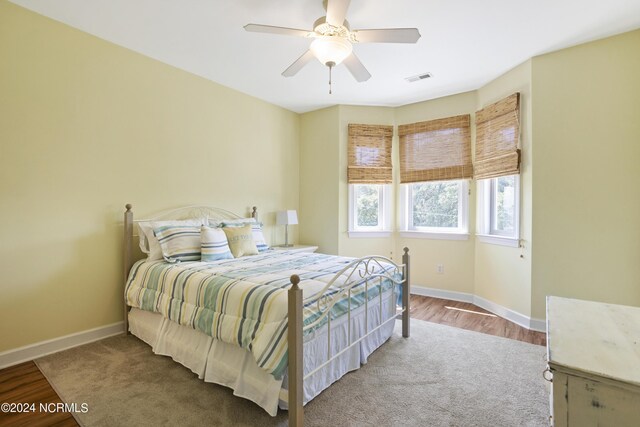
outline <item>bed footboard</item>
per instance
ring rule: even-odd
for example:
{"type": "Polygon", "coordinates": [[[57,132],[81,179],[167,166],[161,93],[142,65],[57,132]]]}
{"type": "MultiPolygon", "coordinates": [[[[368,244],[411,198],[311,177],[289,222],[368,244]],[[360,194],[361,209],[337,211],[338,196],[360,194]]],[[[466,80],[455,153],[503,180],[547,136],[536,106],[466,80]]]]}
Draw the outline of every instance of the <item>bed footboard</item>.
{"type": "Polygon", "coordinates": [[[303,351],[303,294],[302,289],[298,286],[300,279],[296,274],[291,277],[292,285],[288,292],[288,362],[289,394],[289,426],[303,426],[303,359],[302,355],[303,351]]]}
{"type": "MultiPolygon", "coordinates": [[[[371,279],[379,279],[380,295],[382,295],[382,279],[389,279],[395,284],[400,284],[402,291],[402,307],[401,311],[402,327],[402,336],[406,338],[410,336],[409,270],[410,256],[409,249],[405,247],[401,265],[397,265],[390,260],[382,257],[373,256],[355,260],[337,274],[326,286],[325,291],[340,278],[346,276],[345,283],[340,286],[343,290],[325,302],[327,308],[325,314],[310,325],[303,326],[303,308],[306,303],[322,300],[324,291],[307,299],[303,299],[303,292],[299,285],[301,279],[296,275],[292,275],[290,280],[292,284],[288,292],[288,380],[289,394],[288,398],[289,412],[289,426],[301,427],[304,423],[303,396],[303,383],[305,378],[303,368],[303,331],[312,327],[326,316],[329,336],[331,331],[331,309],[341,296],[348,293],[349,309],[348,316],[351,316],[351,289],[355,286],[365,284],[365,306],[368,302],[366,287],[371,279]],[[393,272],[381,271],[382,267],[381,260],[394,266],[393,271],[402,271],[402,279],[398,280],[394,277],[393,272]]],[[[335,354],[331,355],[331,348],[328,349],[328,360],[306,375],[310,376],[390,321],[395,321],[398,315],[394,315],[356,340],[349,339],[349,345],[335,354]]],[[[392,293],[395,286],[392,284],[392,293]]]]}

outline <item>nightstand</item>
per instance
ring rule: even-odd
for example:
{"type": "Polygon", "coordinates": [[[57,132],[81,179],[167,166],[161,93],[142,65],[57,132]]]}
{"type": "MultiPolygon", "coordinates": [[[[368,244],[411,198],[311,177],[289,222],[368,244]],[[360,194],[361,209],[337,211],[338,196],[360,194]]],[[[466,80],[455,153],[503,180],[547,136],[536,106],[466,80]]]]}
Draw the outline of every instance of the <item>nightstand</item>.
{"type": "Polygon", "coordinates": [[[318,246],[302,245],[294,245],[292,246],[287,247],[281,246],[272,246],[272,249],[282,251],[306,252],[315,252],[318,248],[318,246]]]}

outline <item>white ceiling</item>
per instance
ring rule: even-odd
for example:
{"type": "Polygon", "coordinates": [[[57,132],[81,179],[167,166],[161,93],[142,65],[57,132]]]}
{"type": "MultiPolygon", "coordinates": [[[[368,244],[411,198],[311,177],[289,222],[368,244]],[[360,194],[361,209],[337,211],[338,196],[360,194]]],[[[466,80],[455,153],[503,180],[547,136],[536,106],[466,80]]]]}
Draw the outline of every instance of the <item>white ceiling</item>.
{"type": "Polygon", "coordinates": [[[397,106],[476,89],[533,56],[630,30],[640,28],[640,0],[396,0],[352,0],[347,16],[351,29],[417,27],[423,37],[414,45],[392,44],[355,44],[354,51],[374,77],[358,84],[343,66],[335,67],[333,94],[328,95],[328,69],[315,60],[293,77],[284,78],[280,74],[309,47],[310,39],[247,32],[242,28],[247,22],[312,30],[313,21],[325,14],[320,0],[12,0],[12,2],[91,34],[176,67],[296,112],[304,112],[336,104],[397,106]],[[408,84],[403,78],[431,71],[433,78],[408,84]]]}

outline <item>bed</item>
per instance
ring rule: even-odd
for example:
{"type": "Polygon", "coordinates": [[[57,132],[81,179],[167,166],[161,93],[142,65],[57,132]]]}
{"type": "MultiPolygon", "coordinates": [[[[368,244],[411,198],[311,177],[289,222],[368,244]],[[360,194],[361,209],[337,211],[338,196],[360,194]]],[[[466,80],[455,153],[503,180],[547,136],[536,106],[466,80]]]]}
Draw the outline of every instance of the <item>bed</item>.
{"type": "Polygon", "coordinates": [[[391,337],[397,317],[402,319],[402,336],[409,337],[409,253],[405,247],[402,266],[380,255],[356,259],[322,254],[270,249],[263,236],[255,206],[248,218],[218,208],[197,206],[176,209],[142,220],[134,220],[131,205],[127,205],[124,218],[125,329],[153,347],[154,353],[171,357],[191,370],[205,381],[230,387],[236,395],[253,401],[274,417],[280,408],[289,410],[289,425],[303,425],[303,406],[342,376],[366,363],[368,356],[391,337]],[[134,255],[135,232],[142,250],[150,253],[146,258],[134,255]],[[242,250],[252,248],[243,256],[242,250]]]}

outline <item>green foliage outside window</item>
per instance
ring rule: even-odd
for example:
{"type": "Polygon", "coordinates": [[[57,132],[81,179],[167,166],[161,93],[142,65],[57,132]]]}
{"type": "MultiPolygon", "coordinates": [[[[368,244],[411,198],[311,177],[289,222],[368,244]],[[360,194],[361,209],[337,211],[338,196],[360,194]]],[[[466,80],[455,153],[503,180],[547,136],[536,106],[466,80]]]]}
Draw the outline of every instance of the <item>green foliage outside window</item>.
{"type": "Polygon", "coordinates": [[[503,231],[514,231],[515,221],[515,176],[506,176],[502,177],[496,178],[496,212],[497,218],[496,229],[503,231]]]}
{"type": "Polygon", "coordinates": [[[374,227],[379,225],[379,194],[380,194],[378,185],[359,185],[356,187],[357,219],[357,225],[361,227],[374,227]]]}
{"type": "Polygon", "coordinates": [[[412,184],[413,226],[418,227],[430,227],[453,228],[458,227],[458,220],[459,186],[459,182],[430,182],[422,183],[412,184]]]}

